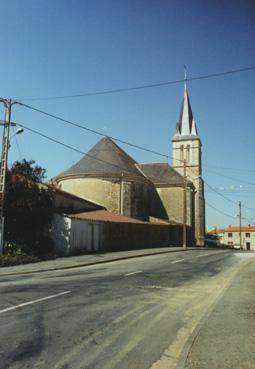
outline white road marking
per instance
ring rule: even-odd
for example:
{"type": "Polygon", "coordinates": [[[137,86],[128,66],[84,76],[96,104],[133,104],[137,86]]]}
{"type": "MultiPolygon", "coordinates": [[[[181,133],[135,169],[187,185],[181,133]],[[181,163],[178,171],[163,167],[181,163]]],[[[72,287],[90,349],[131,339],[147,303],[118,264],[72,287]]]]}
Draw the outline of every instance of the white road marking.
{"type": "Polygon", "coordinates": [[[211,255],[209,254],[201,254],[195,257],[199,258],[197,257],[203,257],[211,255]]]}
{"type": "Polygon", "coordinates": [[[172,264],[180,262],[186,259],[179,259],[171,262],[172,264]]]}
{"type": "Polygon", "coordinates": [[[132,273],[125,274],[125,276],[129,276],[137,274],[142,273],[142,271],[136,271],[134,272],[130,272],[132,273]]]}
{"type": "Polygon", "coordinates": [[[43,301],[51,299],[57,297],[67,294],[71,293],[71,291],[65,291],[54,295],[52,295],[42,298],[24,303],[14,306],[0,310],[0,314],[3,313],[16,309],[29,305],[37,303],[43,301]]]}

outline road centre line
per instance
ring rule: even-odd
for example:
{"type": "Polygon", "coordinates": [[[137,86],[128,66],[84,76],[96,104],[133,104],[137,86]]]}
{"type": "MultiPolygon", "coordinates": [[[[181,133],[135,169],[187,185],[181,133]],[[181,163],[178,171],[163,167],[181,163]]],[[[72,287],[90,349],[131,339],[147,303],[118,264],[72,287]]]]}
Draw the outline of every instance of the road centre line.
{"type": "Polygon", "coordinates": [[[197,256],[196,257],[196,258],[200,257],[204,257],[210,255],[208,254],[201,254],[197,256]]]}
{"type": "Polygon", "coordinates": [[[42,298],[31,301],[14,306],[0,310],[0,314],[13,310],[29,305],[37,303],[43,301],[51,299],[57,297],[67,294],[71,293],[73,291],[65,291],[54,295],[52,295],[42,298]]]}
{"type": "Polygon", "coordinates": [[[171,262],[172,264],[180,262],[186,260],[184,259],[179,259],[171,262]]]}
{"type": "Polygon", "coordinates": [[[125,276],[129,276],[137,274],[142,273],[142,271],[134,271],[136,272],[132,272],[124,275],[125,276]]]}

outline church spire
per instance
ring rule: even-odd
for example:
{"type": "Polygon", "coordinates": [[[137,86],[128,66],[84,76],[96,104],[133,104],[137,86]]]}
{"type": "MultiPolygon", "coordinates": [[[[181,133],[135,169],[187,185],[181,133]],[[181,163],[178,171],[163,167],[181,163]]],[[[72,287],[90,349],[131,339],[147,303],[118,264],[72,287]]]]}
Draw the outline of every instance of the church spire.
{"type": "Polygon", "coordinates": [[[176,126],[175,138],[177,138],[181,136],[198,136],[196,125],[194,120],[189,97],[187,88],[186,79],[187,79],[186,72],[186,66],[185,68],[185,72],[184,95],[180,114],[179,119],[176,126]]]}

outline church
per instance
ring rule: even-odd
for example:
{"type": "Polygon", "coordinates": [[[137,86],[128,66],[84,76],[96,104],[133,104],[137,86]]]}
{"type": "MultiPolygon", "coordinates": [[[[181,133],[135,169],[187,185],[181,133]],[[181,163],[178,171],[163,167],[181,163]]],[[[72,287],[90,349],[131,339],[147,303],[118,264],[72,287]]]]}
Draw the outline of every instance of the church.
{"type": "MultiPolygon", "coordinates": [[[[122,216],[153,224],[168,224],[181,226],[185,221],[192,234],[192,245],[204,246],[205,218],[204,195],[204,185],[202,177],[202,146],[194,120],[187,88],[185,83],[184,94],[180,114],[172,140],[172,152],[173,162],[172,166],[166,163],[157,163],[139,164],[109,137],[104,137],[86,154],[73,166],[53,178],[52,182],[57,189],[76,196],[102,207],[111,213],[122,216]]],[[[180,245],[181,241],[182,234],[180,234],[180,245]]]]}

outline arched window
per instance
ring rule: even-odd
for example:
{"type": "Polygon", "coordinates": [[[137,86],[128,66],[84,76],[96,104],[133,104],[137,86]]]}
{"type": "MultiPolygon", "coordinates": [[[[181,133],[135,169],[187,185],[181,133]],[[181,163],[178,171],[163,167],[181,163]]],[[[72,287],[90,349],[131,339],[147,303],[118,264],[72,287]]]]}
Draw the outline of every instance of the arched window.
{"type": "Polygon", "coordinates": [[[190,145],[187,145],[186,152],[186,161],[189,162],[190,160],[190,145]]]}
{"type": "Polygon", "coordinates": [[[180,147],[180,160],[184,160],[184,147],[182,144],[180,147]]]}

